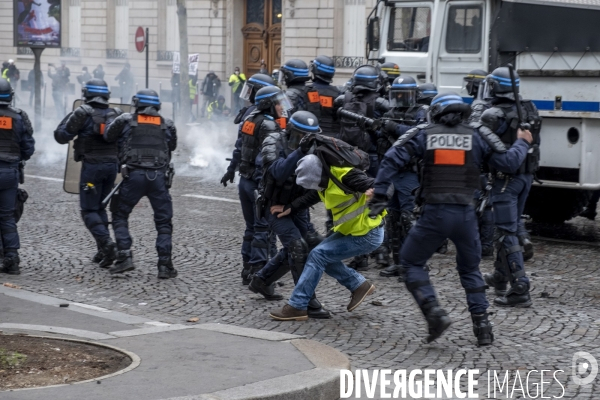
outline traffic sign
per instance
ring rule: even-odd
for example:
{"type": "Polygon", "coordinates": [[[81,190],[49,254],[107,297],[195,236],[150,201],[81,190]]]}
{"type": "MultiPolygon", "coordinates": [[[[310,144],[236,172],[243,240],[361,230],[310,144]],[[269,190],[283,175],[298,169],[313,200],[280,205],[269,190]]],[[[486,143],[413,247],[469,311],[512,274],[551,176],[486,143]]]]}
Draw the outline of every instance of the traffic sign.
{"type": "Polygon", "coordinates": [[[144,30],[142,27],[138,27],[135,36],[135,45],[138,52],[143,52],[146,46],[146,39],[144,30]]]}

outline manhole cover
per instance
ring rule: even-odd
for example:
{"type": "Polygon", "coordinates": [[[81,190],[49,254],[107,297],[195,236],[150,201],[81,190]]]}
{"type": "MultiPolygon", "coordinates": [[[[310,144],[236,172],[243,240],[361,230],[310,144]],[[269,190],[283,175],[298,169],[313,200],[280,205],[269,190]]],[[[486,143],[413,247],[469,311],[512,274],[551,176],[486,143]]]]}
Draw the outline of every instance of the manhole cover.
{"type": "Polygon", "coordinates": [[[80,341],[22,335],[6,335],[0,334],[0,390],[10,390],[73,383],[103,377],[124,369],[132,364],[132,358],[124,353],[112,348],[80,341]]]}

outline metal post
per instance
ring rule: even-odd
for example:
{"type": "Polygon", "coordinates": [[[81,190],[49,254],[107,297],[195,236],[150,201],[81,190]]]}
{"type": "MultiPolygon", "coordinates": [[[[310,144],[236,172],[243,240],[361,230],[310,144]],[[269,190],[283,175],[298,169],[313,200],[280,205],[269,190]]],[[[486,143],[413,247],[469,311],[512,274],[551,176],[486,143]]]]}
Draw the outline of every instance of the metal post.
{"type": "Polygon", "coordinates": [[[149,28],[146,28],[146,88],[149,88],[149,28]]]}
{"type": "Polygon", "coordinates": [[[46,103],[47,83],[44,83],[44,87],[43,104],[42,115],[44,118],[45,114],[46,108],[46,103]]]}
{"type": "MultiPolygon", "coordinates": [[[[45,48],[30,48],[34,54],[35,88],[35,96],[34,105],[35,121],[34,123],[35,127],[35,131],[40,131],[42,126],[42,119],[41,82],[42,77],[41,66],[41,55],[44,49],[45,48]]],[[[44,96],[44,104],[45,102],[45,95],[44,96]]]]}

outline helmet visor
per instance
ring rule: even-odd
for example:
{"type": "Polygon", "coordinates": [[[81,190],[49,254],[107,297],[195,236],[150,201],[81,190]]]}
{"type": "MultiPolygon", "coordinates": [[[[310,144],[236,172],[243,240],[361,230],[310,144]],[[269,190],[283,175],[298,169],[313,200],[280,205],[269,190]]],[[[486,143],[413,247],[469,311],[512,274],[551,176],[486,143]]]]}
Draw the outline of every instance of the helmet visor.
{"type": "Polygon", "coordinates": [[[283,117],[287,118],[290,116],[289,113],[293,107],[291,102],[285,93],[281,92],[274,96],[273,101],[273,105],[277,113],[277,117],[283,117]]]}
{"type": "Polygon", "coordinates": [[[285,86],[285,73],[282,67],[282,69],[279,70],[277,79],[278,83],[278,84],[281,88],[284,84],[285,86]]]}
{"type": "Polygon", "coordinates": [[[250,101],[250,97],[253,89],[254,88],[254,84],[248,81],[246,81],[239,95],[240,99],[247,101],[250,101]]]}
{"type": "Polygon", "coordinates": [[[296,150],[299,146],[299,144],[302,139],[305,135],[305,133],[298,130],[291,128],[289,133],[288,142],[288,148],[291,150],[296,150]]]}
{"type": "Polygon", "coordinates": [[[410,107],[416,105],[416,89],[396,89],[392,87],[389,93],[390,107],[410,107]]]}
{"type": "Polygon", "coordinates": [[[489,99],[493,98],[492,83],[489,79],[486,79],[480,87],[480,91],[482,96],[482,99],[489,99]],[[482,85],[483,89],[481,87],[482,85]]]}

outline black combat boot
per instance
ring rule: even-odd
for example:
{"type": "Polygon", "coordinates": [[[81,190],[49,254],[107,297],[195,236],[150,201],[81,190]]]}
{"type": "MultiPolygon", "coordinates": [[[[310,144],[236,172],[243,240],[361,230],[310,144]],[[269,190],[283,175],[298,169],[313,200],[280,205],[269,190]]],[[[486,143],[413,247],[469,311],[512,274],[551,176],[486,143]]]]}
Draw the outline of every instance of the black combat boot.
{"type": "Polygon", "coordinates": [[[483,275],[485,283],[489,286],[494,288],[496,296],[502,297],[506,295],[508,286],[508,283],[502,275],[496,271],[492,274],[487,274],[487,273],[483,275]]]}
{"type": "Polygon", "coordinates": [[[307,307],[307,310],[309,318],[322,319],[327,319],[331,317],[330,313],[322,308],[322,306],[318,299],[313,295],[307,307]]]}
{"type": "Polygon", "coordinates": [[[385,245],[381,245],[381,246],[371,253],[371,258],[373,258],[374,259],[376,263],[378,268],[383,268],[387,267],[390,263],[389,250],[387,246],[385,245]]]}
{"type": "Polygon", "coordinates": [[[173,266],[172,260],[170,258],[160,259],[159,257],[158,266],[158,272],[157,279],[164,279],[175,278],[178,274],[178,272],[173,266]]]}
{"type": "Polygon", "coordinates": [[[482,246],[482,252],[481,254],[482,258],[489,259],[493,258],[494,254],[494,250],[493,246],[482,246]]]}
{"type": "Polygon", "coordinates": [[[520,244],[523,248],[523,257],[524,261],[527,261],[534,257],[534,251],[533,244],[530,239],[528,235],[522,235],[524,236],[519,236],[518,239],[520,244]]]}
{"type": "Polygon", "coordinates": [[[109,270],[110,274],[115,274],[127,272],[135,269],[132,259],[132,254],[131,250],[120,250],[117,254],[116,263],[109,270]]]}
{"type": "Polygon", "coordinates": [[[395,264],[389,266],[381,271],[380,271],[379,275],[384,277],[388,277],[399,276],[401,275],[403,271],[403,267],[399,265],[395,264]]]}
{"type": "Polygon", "coordinates": [[[20,259],[18,254],[11,254],[5,256],[3,260],[2,267],[0,270],[1,273],[5,273],[11,275],[20,275],[20,267],[19,269],[20,259]]]}
{"type": "Polygon", "coordinates": [[[597,213],[595,208],[587,207],[583,212],[579,214],[581,216],[586,218],[590,220],[595,220],[597,213]]]}
{"type": "Polygon", "coordinates": [[[492,331],[492,325],[488,319],[488,312],[483,314],[473,314],[471,315],[473,323],[473,330],[474,334],[478,341],[478,345],[481,346],[492,345],[494,338],[492,331]]]}
{"type": "Polygon", "coordinates": [[[496,298],[494,301],[495,304],[499,306],[510,307],[527,308],[532,305],[532,301],[530,295],[528,286],[526,283],[518,281],[511,283],[511,287],[508,291],[505,296],[496,298]]]}
{"type": "Polygon", "coordinates": [[[113,264],[117,257],[117,248],[116,244],[112,241],[110,237],[105,239],[101,242],[101,252],[103,257],[99,263],[99,268],[107,268],[113,264]]]}
{"type": "Polygon", "coordinates": [[[101,249],[98,249],[97,253],[93,256],[92,261],[95,263],[100,263],[104,258],[105,257],[104,254],[101,249]]]}
{"type": "Polygon", "coordinates": [[[243,262],[243,268],[241,272],[242,283],[243,285],[247,285],[249,284],[251,280],[250,275],[251,268],[249,263],[247,262],[243,262]]]}
{"type": "Polygon", "coordinates": [[[432,301],[425,304],[421,307],[427,321],[429,330],[429,334],[427,338],[422,341],[425,343],[430,343],[440,337],[451,324],[452,322],[445,311],[438,305],[437,301],[432,301]]]}
{"type": "Polygon", "coordinates": [[[324,240],[324,238],[320,233],[315,230],[311,232],[307,232],[304,239],[308,245],[309,251],[313,249],[318,245],[324,240]]]}
{"type": "Polygon", "coordinates": [[[276,284],[267,285],[264,280],[256,275],[254,275],[251,280],[250,284],[248,285],[248,289],[254,293],[261,294],[265,299],[270,301],[281,300],[283,299],[283,296],[279,293],[275,291],[276,284]]]}
{"type": "Polygon", "coordinates": [[[366,255],[355,256],[354,258],[348,265],[348,267],[356,270],[357,271],[363,271],[368,270],[368,256],[366,255]]]}

